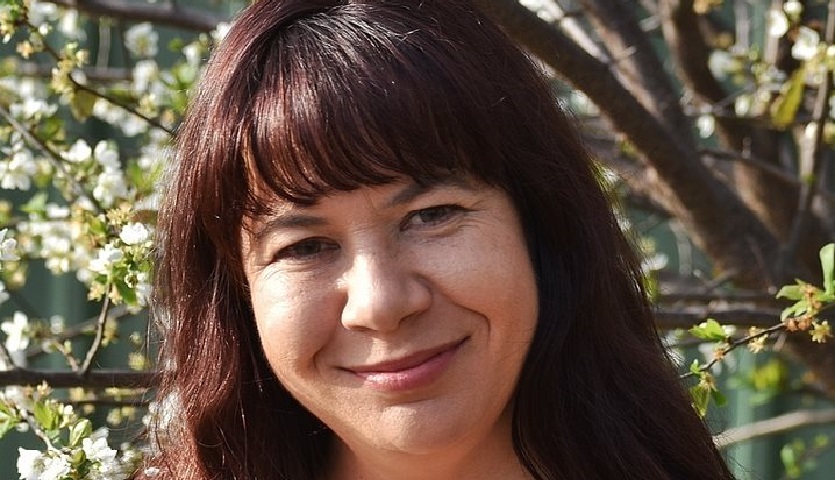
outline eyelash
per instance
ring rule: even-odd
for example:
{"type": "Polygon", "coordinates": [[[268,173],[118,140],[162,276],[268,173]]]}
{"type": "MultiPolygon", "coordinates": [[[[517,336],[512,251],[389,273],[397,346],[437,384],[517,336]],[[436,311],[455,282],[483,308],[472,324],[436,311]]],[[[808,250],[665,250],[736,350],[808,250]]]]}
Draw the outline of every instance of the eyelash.
{"type": "Polygon", "coordinates": [[[310,237],[280,249],[272,258],[272,262],[283,260],[292,260],[301,261],[308,260],[340,248],[337,244],[325,238],[319,237],[310,237]],[[307,248],[314,247],[316,251],[310,252],[303,252],[302,249],[307,248]]]}
{"type": "MultiPolygon", "coordinates": [[[[283,260],[300,261],[311,260],[340,248],[338,244],[324,237],[310,237],[280,249],[270,261],[275,262],[283,260]]],[[[445,223],[466,210],[463,206],[452,204],[444,204],[417,210],[410,212],[402,222],[399,230],[404,231],[410,228],[427,228],[445,223]],[[423,219],[417,226],[411,222],[426,214],[434,215],[429,220],[423,219]]]]}
{"type": "Polygon", "coordinates": [[[400,229],[405,230],[411,226],[413,220],[424,214],[435,214],[442,213],[441,218],[436,218],[421,222],[416,228],[429,227],[445,223],[466,210],[463,206],[452,204],[445,204],[417,210],[410,213],[401,224],[400,229]]]}

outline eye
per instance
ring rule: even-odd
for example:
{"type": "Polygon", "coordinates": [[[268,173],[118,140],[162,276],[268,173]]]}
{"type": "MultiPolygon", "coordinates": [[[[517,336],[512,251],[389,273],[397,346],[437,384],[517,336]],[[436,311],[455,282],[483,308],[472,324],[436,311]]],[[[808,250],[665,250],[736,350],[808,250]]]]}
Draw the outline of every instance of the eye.
{"type": "Polygon", "coordinates": [[[414,211],[409,214],[404,221],[400,229],[405,229],[411,227],[424,227],[442,224],[451,220],[466,210],[462,206],[449,204],[448,205],[440,205],[414,211]]]}
{"type": "Polygon", "coordinates": [[[315,237],[313,238],[308,238],[287,246],[279,250],[273,257],[272,261],[290,260],[291,261],[304,261],[311,260],[338,249],[339,245],[328,239],[324,238],[315,237]]]}

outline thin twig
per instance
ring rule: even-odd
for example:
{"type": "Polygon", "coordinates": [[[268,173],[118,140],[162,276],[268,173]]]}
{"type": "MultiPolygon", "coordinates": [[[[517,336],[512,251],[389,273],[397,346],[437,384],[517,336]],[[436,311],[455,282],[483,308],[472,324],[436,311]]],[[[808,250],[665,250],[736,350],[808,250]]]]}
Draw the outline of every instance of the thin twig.
{"type": "MultiPolygon", "coordinates": [[[[94,333],[98,322],[99,314],[78,323],[74,324],[64,329],[59,334],[51,336],[53,341],[62,342],[80,335],[88,333],[94,333]]],[[[128,314],[128,308],[123,305],[118,306],[111,306],[108,316],[112,320],[124,316],[128,314]]],[[[28,347],[26,354],[29,360],[41,354],[45,353],[39,344],[28,347]]]]}
{"type": "Polygon", "coordinates": [[[174,130],[165,126],[157,120],[143,114],[135,108],[85,85],[81,84],[71,77],[69,77],[74,86],[77,89],[88,93],[109,102],[138,117],[152,126],[161,130],[173,137],[175,132],[174,130]]]}
{"type": "Polygon", "coordinates": [[[785,323],[780,323],[773,326],[750,335],[745,336],[728,343],[726,347],[719,349],[713,359],[706,364],[699,367],[698,372],[689,371],[679,376],[680,379],[685,379],[693,377],[700,373],[709,371],[713,366],[721,360],[729,353],[737,348],[761,337],[768,336],[772,334],[786,329],[785,323]]]}
{"type": "Polygon", "coordinates": [[[72,355],[71,351],[64,348],[63,343],[57,341],[53,341],[53,346],[58,352],[62,354],[70,367],[75,372],[79,371],[79,365],[77,359],[72,355]]]}
{"type": "MultiPolygon", "coordinates": [[[[110,303],[110,297],[106,294],[105,296],[101,311],[98,318],[96,333],[93,343],[87,352],[85,360],[80,371],[81,375],[86,376],[89,374],[92,363],[101,347],[109,311],[110,303]]],[[[107,291],[111,288],[109,282],[104,290],[107,291]]]]}
{"type": "Polygon", "coordinates": [[[0,342],[0,362],[4,363],[7,369],[13,370],[18,368],[17,366],[11,357],[10,353],[6,347],[4,342],[0,342]]]}
{"type": "MultiPolygon", "coordinates": [[[[77,91],[82,91],[113,104],[122,109],[138,117],[154,127],[162,130],[172,136],[174,135],[174,131],[164,126],[160,122],[145,115],[140,112],[135,108],[79,82],[69,74],[68,79],[77,91]]],[[[61,55],[47,43],[46,38],[42,37],[43,51],[51,56],[56,62],[61,60],[61,55]]],[[[38,31],[31,25],[27,25],[31,31],[38,31]]]]}

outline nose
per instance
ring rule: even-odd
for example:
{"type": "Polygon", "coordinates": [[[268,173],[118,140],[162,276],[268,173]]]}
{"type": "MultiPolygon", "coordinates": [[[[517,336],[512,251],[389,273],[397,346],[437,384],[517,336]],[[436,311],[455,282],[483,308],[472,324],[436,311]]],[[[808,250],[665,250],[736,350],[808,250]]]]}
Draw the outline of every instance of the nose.
{"type": "Polygon", "coordinates": [[[342,313],[341,321],[345,328],[351,330],[365,330],[381,332],[390,332],[396,330],[403,320],[413,317],[428,309],[432,298],[431,290],[425,279],[410,267],[395,256],[371,253],[356,255],[350,268],[343,277],[343,284],[347,297],[342,313]]]}

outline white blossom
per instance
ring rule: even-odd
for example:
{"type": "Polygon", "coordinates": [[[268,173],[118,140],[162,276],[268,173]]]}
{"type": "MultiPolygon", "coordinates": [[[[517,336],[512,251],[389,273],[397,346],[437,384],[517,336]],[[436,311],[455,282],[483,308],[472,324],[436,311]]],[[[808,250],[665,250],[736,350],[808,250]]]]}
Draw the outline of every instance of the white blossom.
{"type": "Polygon", "coordinates": [[[79,24],[78,19],[79,19],[78,10],[74,9],[66,9],[62,13],[58,29],[67,39],[78,40],[83,40],[85,36],[84,28],[79,28],[79,24]]]}
{"type": "Polygon", "coordinates": [[[12,238],[5,238],[5,237],[9,229],[0,230],[0,260],[5,261],[14,261],[19,259],[18,255],[14,252],[17,245],[16,239],[12,238]]]}
{"type": "Polygon", "coordinates": [[[129,223],[123,227],[120,233],[120,238],[126,245],[136,245],[145,242],[150,236],[150,232],[144,224],[140,223],[129,223]]]}
{"type": "Polygon", "coordinates": [[[185,46],[182,51],[186,58],[186,60],[190,65],[197,66],[201,63],[201,48],[197,42],[193,42],[185,46]]]}
{"type": "Polygon", "coordinates": [[[111,171],[120,169],[121,165],[119,162],[119,155],[114,143],[106,141],[101,141],[95,146],[94,155],[99,164],[100,164],[104,167],[106,171],[110,170],[111,171]]]}
{"type": "Polygon", "coordinates": [[[109,124],[116,125],[120,125],[122,121],[126,118],[126,112],[122,109],[114,105],[109,101],[99,98],[93,106],[93,115],[109,124]]]}
{"type": "Polygon", "coordinates": [[[551,22],[557,21],[564,16],[562,11],[558,5],[555,2],[547,0],[522,0],[519,2],[536,14],[540,18],[546,21],[551,22]]]}
{"type": "Polygon", "coordinates": [[[158,35],[150,23],[146,22],[132,26],[125,33],[125,44],[129,51],[136,56],[141,57],[151,57],[157,54],[158,35]]]}
{"type": "Polygon", "coordinates": [[[730,53],[724,50],[714,50],[710,55],[708,61],[708,67],[715,76],[720,77],[725,77],[737,64],[730,53]]]}
{"type": "Polygon", "coordinates": [[[58,9],[55,4],[48,2],[36,0],[32,0],[29,6],[28,13],[28,21],[34,25],[42,25],[44,22],[53,21],[57,19],[59,15],[58,9]]]}
{"type": "Polygon", "coordinates": [[[44,480],[63,480],[71,472],[71,466],[70,459],[65,455],[59,452],[52,451],[47,456],[43,457],[43,467],[41,479],[44,480]]]}
{"type": "Polygon", "coordinates": [[[98,256],[89,262],[88,269],[93,272],[101,274],[107,274],[110,270],[111,266],[122,259],[124,256],[123,252],[112,244],[108,243],[103,248],[98,251],[98,256]]]}
{"type": "Polygon", "coordinates": [[[28,347],[29,343],[28,331],[29,327],[28,317],[20,311],[16,311],[13,316],[11,321],[6,321],[0,324],[0,327],[6,334],[5,346],[10,352],[23,351],[28,347]]]}
{"type": "Polygon", "coordinates": [[[149,275],[145,272],[141,272],[137,274],[137,281],[134,289],[136,293],[137,300],[137,304],[141,306],[146,306],[150,297],[152,291],[152,287],[149,280],[149,275]]]}
{"type": "Polygon", "coordinates": [[[655,253],[648,257],[643,259],[641,266],[644,273],[661,270],[666,267],[669,262],[669,258],[666,254],[660,253],[655,253]]]}
{"type": "Polygon", "coordinates": [[[7,189],[13,189],[28,190],[31,185],[31,178],[37,171],[37,165],[34,160],[30,151],[25,150],[15,152],[7,162],[0,163],[0,188],[7,189]]]}
{"type": "Polygon", "coordinates": [[[156,60],[137,60],[133,70],[133,90],[138,93],[143,93],[148,91],[152,81],[158,78],[159,74],[159,70],[156,60]]]}
{"type": "Polygon", "coordinates": [[[128,195],[128,190],[123,174],[120,170],[106,170],[98,176],[96,185],[93,190],[93,197],[100,202],[106,207],[112,206],[116,198],[122,198],[128,195]]]}
{"type": "Polygon", "coordinates": [[[64,219],[70,216],[70,211],[69,207],[64,206],[60,206],[54,203],[48,203],[46,206],[46,212],[47,218],[52,219],[64,219]]]}
{"type": "Polygon", "coordinates": [[[147,130],[148,124],[141,118],[135,115],[129,114],[125,118],[119,125],[122,131],[126,136],[131,137],[135,136],[147,130]]]}
{"type": "Polygon", "coordinates": [[[797,16],[801,14],[803,9],[803,5],[797,0],[787,0],[783,6],[783,9],[787,15],[797,16]]]}
{"type": "Polygon", "coordinates": [[[227,22],[220,22],[216,27],[211,33],[213,40],[217,43],[221,42],[231,28],[231,23],[227,22]]]}
{"type": "Polygon", "coordinates": [[[20,103],[14,103],[9,106],[9,110],[12,115],[22,118],[33,118],[37,116],[46,117],[53,115],[57,110],[58,106],[55,104],[50,104],[42,99],[31,96],[23,96],[20,103]]]}
{"type": "Polygon", "coordinates": [[[31,450],[19,448],[19,454],[17,462],[17,469],[20,475],[20,480],[40,480],[43,473],[43,468],[44,454],[37,450],[31,450]]]}
{"type": "Polygon", "coordinates": [[[817,54],[820,38],[819,34],[814,30],[805,26],[801,26],[798,31],[798,35],[795,43],[791,51],[792,56],[796,59],[801,60],[808,60],[812,58],[817,54]]]}
{"type": "Polygon", "coordinates": [[[9,299],[9,295],[7,291],[6,290],[5,284],[1,281],[0,282],[0,305],[9,299]]]}
{"type": "Polygon", "coordinates": [[[697,127],[699,134],[701,138],[708,138],[713,134],[715,126],[715,119],[713,115],[709,114],[703,114],[698,117],[697,122],[697,127]]]}
{"type": "Polygon", "coordinates": [[[781,37],[788,31],[789,25],[789,20],[783,12],[776,10],[770,10],[768,20],[768,34],[773,37],[781,37]]]}
{"type": "Polygon", "coordinates": [[[117,452],[109,447],[106,438],[102,437],[95,440],[88,438],[84,438],[82,441],[82,448],[87,458],[94,462],[101,462],[104,464],[109,464],[115,461],[117,452]]]}
{"type": "Polygon", "coordinates": [[[90,159],[93,153],[91,148],[84,139],[78,139],[68,151],[63,153],[62,155],[65,160],[78,163],[86,161],[90,159]]]}

